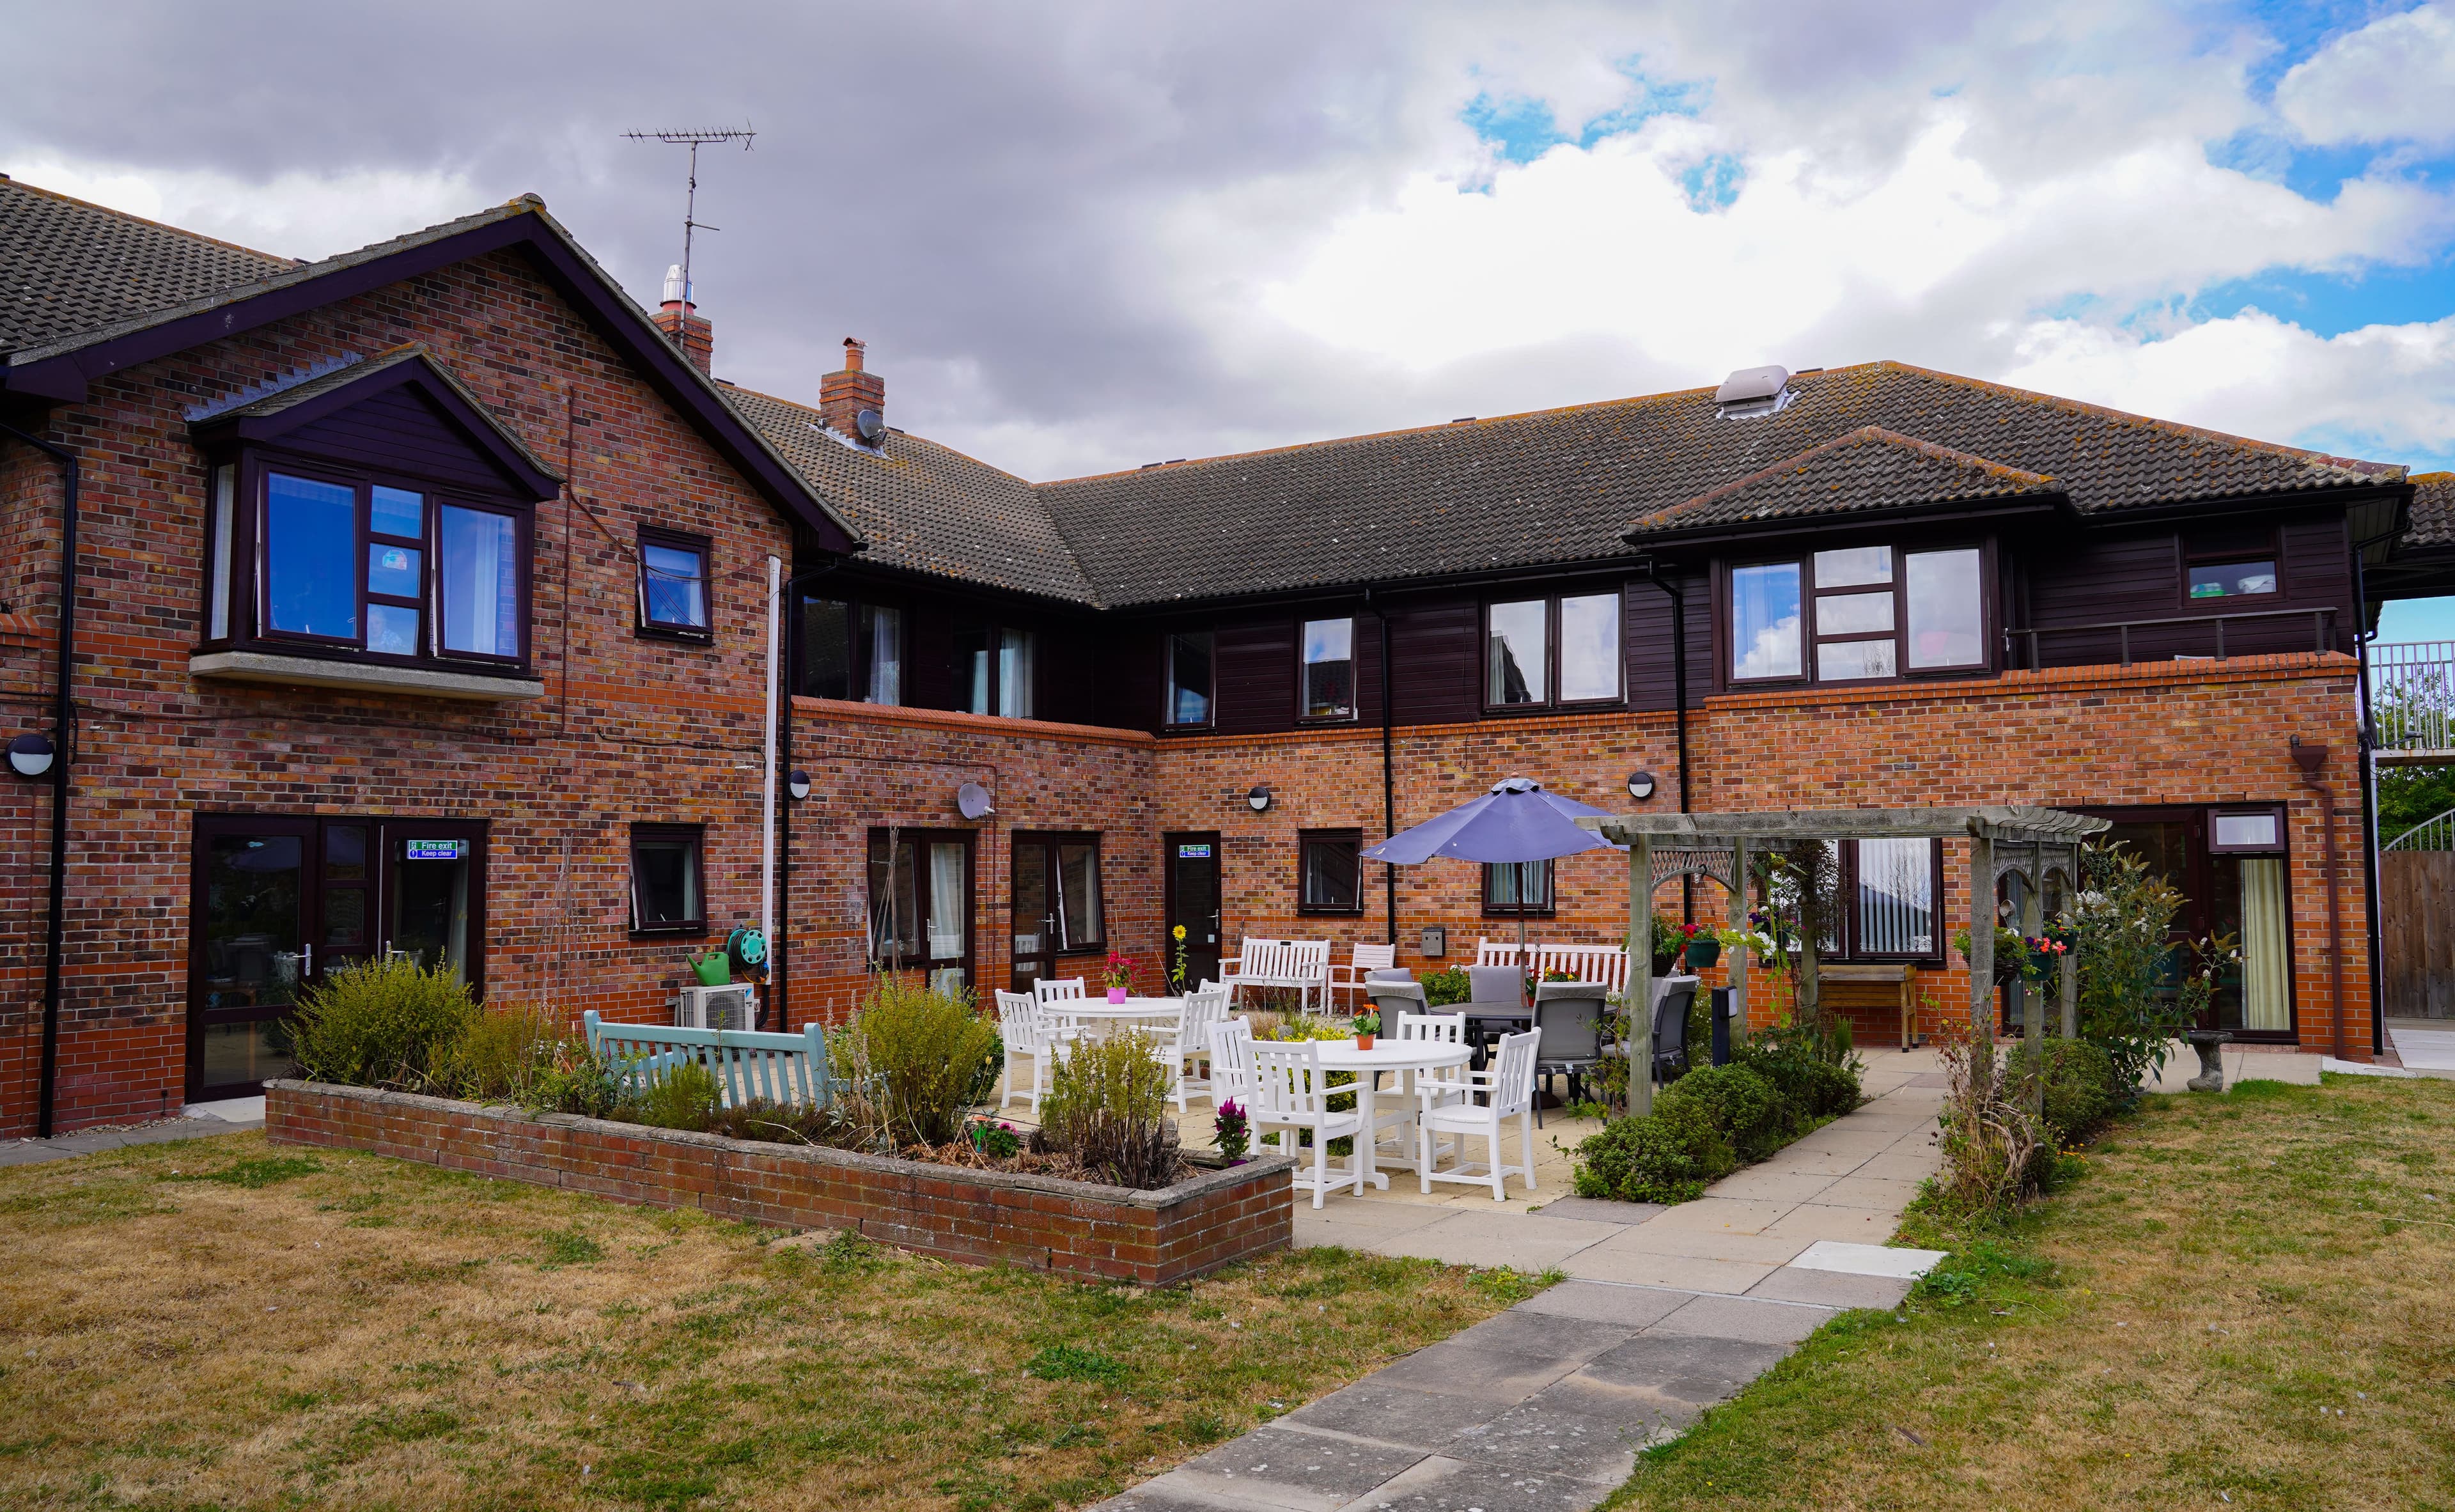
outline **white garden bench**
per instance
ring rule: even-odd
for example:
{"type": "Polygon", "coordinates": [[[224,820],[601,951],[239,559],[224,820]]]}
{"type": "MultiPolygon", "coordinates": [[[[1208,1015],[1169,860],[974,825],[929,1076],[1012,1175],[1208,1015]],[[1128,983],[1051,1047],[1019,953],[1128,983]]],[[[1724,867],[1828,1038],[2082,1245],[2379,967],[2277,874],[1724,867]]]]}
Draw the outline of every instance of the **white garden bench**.
{"type": "Polygon", "coordinates": [[[1311,1012],[1315,994],[1319,995],[1325,1012],[1329,1006],[1330,972],[1329,940],[1276,939],[1248,937],[1242,940],[1239,955],[1221,960],[1221,981],[1228,990],[1231,1008],[1236,1001],[1238,989],[1248,986],[1292,989],[1300,992],[1303,1011],[1311,1012]]]}
{"type": "Polygon", "coordinates": [[[783,1034],[611,1022],[590,1010],[583,1015],[583,1025],[590,1050],[610,1063],[626,1087],[639,1092],[685,1062],[702,1064],[716,1077],[725,1106],[739,1106],[755,1099],[825,1108],[849,1083],[831,1075],[823,1028],[813,1023],[799,1033],[783,1034]]]}
{"type": "Polygon", "coordinates": [[[1478,941],[1477,965],[1520,965],[1533,972],[1538,980],[1552,971],[1566,971],[1581,982],[1600,982],[1615,995],[1624,992],[1629,975],[1625,946],[1601,944],[1531,943],[1523,951],[1533,958],[1531,962],[1521,960],[1521,948],[1515,941],[1482,939],[1478,941]]]}

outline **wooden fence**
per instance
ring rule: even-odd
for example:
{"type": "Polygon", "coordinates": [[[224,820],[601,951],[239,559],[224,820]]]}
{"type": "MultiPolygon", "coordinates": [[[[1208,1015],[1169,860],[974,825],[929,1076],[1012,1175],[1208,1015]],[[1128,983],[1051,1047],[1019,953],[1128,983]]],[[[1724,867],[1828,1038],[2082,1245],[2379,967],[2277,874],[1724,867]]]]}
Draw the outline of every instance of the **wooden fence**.
{"type": "Polygon", "coordinates": [[[2455,851],[2388,851],[2381,856],[2382,877],[2381,911],[2384,1012],[2391,1017],[2455,1018],[2455,851]]]}

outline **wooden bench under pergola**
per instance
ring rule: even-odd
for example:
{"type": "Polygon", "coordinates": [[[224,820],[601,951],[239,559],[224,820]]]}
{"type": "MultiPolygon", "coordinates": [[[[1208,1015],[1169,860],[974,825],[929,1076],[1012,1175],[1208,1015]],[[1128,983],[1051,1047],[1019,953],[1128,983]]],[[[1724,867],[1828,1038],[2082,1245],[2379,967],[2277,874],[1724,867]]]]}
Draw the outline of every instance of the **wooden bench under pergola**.
{"type": "MultiPolygon", "coordinates": [[[[2066,908],[2080,885],[2080,846],[2110,827],[2105,819],[2046,807],[1996,805],[1968,808],[1854,809],[1709,814],[1637,814],[1580,818],[1579,823],[1628,848],[1630,889],[1628,947],[1631,978],[1627,1001],[1647,1004],[1653,998],[1651,939],[1654,893],[1662,883],[1683,877],[1707,877],[1726,888],[1732,927],[1744,930],[1748,914],[1748,876],[1752,853],[1783,852],[1800,842],[1889,838],[1968,839],[1972,1031],[1984,1024],[1983,1044],[1995,1041],[1995,897],[1998,880],[2012,874],[2026,880],[2019,928],[2026,937],[2040,934],[2046,879],[2059,874],[2066,908]]],[[[1796,966],[1802,1017],[1816,1014],[1817,941],[1803,930],[1796,966]]],[[[2077,962],[2066,954],[2060,971],[2060,1028],[2067,1038],[2077,1034],[2077,962]]],[[[1744,1035],[1747,950],[1735,947],[1729,973],[1734,998],[1735,1032],[1744,1035]]],[[[1638,1072],[1642,1055],[1633,1058],[1629,1095],[1631,1113],[1651,1111],[1652,1079],[1638,1072]]],[[[2025,1036],[2042,1055],[2044,1014],[2025,1013],[2025,1036]]],[[[1934,926],[1940,934],[1944,923],[1939,877],[1934,926]]]]}

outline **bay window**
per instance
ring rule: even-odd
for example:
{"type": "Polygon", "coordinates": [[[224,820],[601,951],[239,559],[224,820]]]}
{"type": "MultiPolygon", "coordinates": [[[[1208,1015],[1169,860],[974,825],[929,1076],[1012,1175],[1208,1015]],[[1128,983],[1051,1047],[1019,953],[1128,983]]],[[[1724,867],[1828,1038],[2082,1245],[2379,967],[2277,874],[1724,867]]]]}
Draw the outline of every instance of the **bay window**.
{"type": "Polygon", "coordinates": [[[1491,603],[1485,610],[1485,706],[1491,710],[1531,709],[1613,702],[1624,697],[1621,596],[1616,590],[1491,603]]]}
{"type": "Polygon", "coordinates": [[[1812,677],[1818,682],[1874,681],[1913,673],[1983,669],[1986,665],[1984,551],[1977,546],[1904,552],[1887,544],[1820,551],[1796,559],[1735,566],[1728,575],[1729,678],[1734,682],[1812,677]]]}
{"type": "Polygon", "coordinates": [[[1302,657],[1299,717],[1309,721],[1352,720],[1356,715],[1353,618],[1305,620],[1299,635],[1302,657]]]}

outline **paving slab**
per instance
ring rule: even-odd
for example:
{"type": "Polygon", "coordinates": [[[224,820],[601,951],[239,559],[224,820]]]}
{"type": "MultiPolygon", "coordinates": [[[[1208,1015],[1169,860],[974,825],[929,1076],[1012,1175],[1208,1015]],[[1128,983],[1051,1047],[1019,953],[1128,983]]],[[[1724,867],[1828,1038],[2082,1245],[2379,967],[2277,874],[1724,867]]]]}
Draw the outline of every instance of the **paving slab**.
{"type": "Polygon", "coordinates": [[[1796,1344],[1833,1316],[1832,1310],[1819,1306],[1752,1297],[1700,1296],[1646,1329],[1646,1336],[1687,1336],[1738,1341],[1755,1344],[1796,1344]]]}
{"type": "Polygon", "coordinates": [[[1733,1295],[1741,1295],[1762,1280],[1780,1262],[1755,1262],[1631,1252],[1603,1253],[1599,1245],[1563,1261],[1563,1269],[1572,1277],[1600,1281],[1733,1295]]]}
{"type": "Polygon", "coordinates": [[[1594,1247],[1593,1253],[1671,1255],[1701,1259],[1782,1263],[1794,1257],[1810,1240],[1787,1239],[1777,1234],[1762,1234],[1674,1227],[1654,1222],[1619,1231],[1594,1247]]]}
{"type": "Polygon", "coordinates": [[[1897,1217],[1917,1194],[1918,1181],[1855,1175],[1835,1179],[1802,1201],[1829,1207],[1874,1209],[1897,1217]]]}
{"type": "Polygon", "coordinates": [[[1695,1294],[1661,1288],[1614,1284],[1572,1280],[1559,1283],[1518,1304],[1512,1311],[1544,1314],[1625,1325],[1638,1330],[1675,1310],[1695,1294]]]}
{"type": "Polygon", "coordinates": [[[1898,1221],[1898,1209],[1867,1208],[1800,1204],[1767,1228],[1763,1236],[1803,1244],[1824,1239],[1877,1243],[1891,1236],[1898,1221]]]}
{"type": "Polygon", "coordinates": [[[1337,1508],[1394,1477],[1423,1458],[1413,1449],[1308,1432],[1270,1423],[1204,1454],[1170,1474],[1188,1489],[1211,1488],[1288,1508],[1337,1508]]]}
{"type": "Polygon", "coordinates": [[[1740,1199],[1709,1195],[1670,1208],[1644,1226],[1650,1229],[1671,1229],[1744,1234],[1758,1233],[1788,1212],[1794,1203],[1772,1200],[1740,1199]]]}
{"type": "Polygon", "coordinates": [[[1383,1368],[1379,1379],[1436,1394],[1462,1397],[1506,1406],[1517,1403],[1575,1367],[1576,1362],[1545,1355],[1527,1355],[1474,1348],[1451,1340],[1420,1350],[1383,1368]]]}
{"type": "Polygon", "coordinates": [[[1788,1345],[1705,1335],[1665,1335],[1658,1325],[1588,1361],[1573,1374],[1609,1385],[1637,1387],[1698,1406],[1721,1401],[1789,1353],[1788,1345]]]}
{"type": "Polygon", "coordinates": [[[1446,1457],[1534,1471],[1591,1482],[1608,1493],[1633,1474],[1636,1452],[1649,1435],[1608,1419],[1592,1416],[1556,1404],[1529,1401],[1505,1411],[1489,1421],[1464,1430],[1442,1451],[1446,1457]]]}
{"type": "Polygon", "coordinates": [[[1935,1173],[1940,1162],[1939,1151],[1928,1146],[1914,1146],[1895,1152],[1878,1155],[1865,1161],[1850,1174],[1876,1179],[1917,1182],[1935,1173]]]}
{"type": "Polygon", "coordinates": [[[1666,1209],[1660,1204],[1572,1197],[1565,1197],[1545,1203],[1538,1211],[1540,1216],[1548,1218],[1573,1219],[1627,1225],[1645,1221],[1666,1209]]]}
{"type": "Polygon", "coordinates": [[[1507,1409],[1500,1403],[1426,1391],[1389,1381],[1376,1373],[1300,1408],[1279,1421],[1287,1424],[1430,1452],[1507,1409]]]}
{"type": "Polygon", "coordinates": [[[1898,1306],[1915,1283],[1910,1279],[1858,1275],[1800,1267],[1794,1264],[1779,1267],[1746,1295],[1752,1297],[1817,1304],[1836,1308],[1866,1308],[1890,1309],[1898,1306]]]}
{"type": "Polygon", "coordinates": [[[1829,1240],[1813,1244],[1790,1263],[1802,1269],[1820,1269],[1851,1274],[1917,1279],[1945,1258],[1945,1252],[1918,1249],[1829,1240]]]}
{"type": "Polygon", "coordinates": [[[1829,1173],[1793,1170],[1768,1162],[1740,1171],[1714,1184],[1713,1191],[1716,1197],[1781,1202],[1796,1202],[1816,1199],[1823,1190],[1841,1178],[1829,1173]]]}
{"type": "Polygon", "coordinates": [[[183,1141],[229,1135],[261,1127],[261,1119],[254,1123],[236,1123],[217,1119],[175,1119],[122,1129],[86,1131],[45,1139],[28,1139],[0,1144],[0,1166],[41,1163],[135,1146],[183,1141]]]}
{"type": "Polygon", "coordinates": [[[1630,1339],[1644,1325],[1512,1308],[1454,1335],[1449,1342],[1477,1349],[1531,1356],[1541,1355],[1580,1363],[1630,1339]]]}
{"type": "Polygon", "coordinates": [[[1482,1213],[1471,1210],[1444,1212],[1436,1222],[1394,1233],[1378,1234],[1370,1247],[1378,1253],[1433,1259],[1445,1263],[1486,1267],[1504,1266],[1538,1273],[1559,1264],[1618,1232],[1609,1226],[1570,1219],[1544,1220],[1540,1215],[1482,1213]]]}
{"type": "Polygon", "coordinates": [[[1600,1499],[1592,1482],[1444,1457],[1432,1457],[1349,1504],[1357,1512],[1584,1512],[1600,1499]]]}

